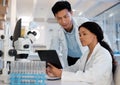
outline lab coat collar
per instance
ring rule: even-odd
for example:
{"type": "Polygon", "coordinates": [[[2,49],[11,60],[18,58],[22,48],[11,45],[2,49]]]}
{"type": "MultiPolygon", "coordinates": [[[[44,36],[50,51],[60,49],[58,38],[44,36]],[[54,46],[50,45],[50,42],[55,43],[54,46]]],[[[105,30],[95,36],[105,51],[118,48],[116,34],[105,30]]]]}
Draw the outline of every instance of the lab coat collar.
{"type": "MultiPolygon", "coordinates": [[[[92,55],[91,53],[89,60],[88,58],[87,65],[91,60],[92,58],[93,60],[95,53],[98,53],[95,51],[97,51],[101,45],[99,44],[101,43],[97,43],[94,49],[93,50],[92,55]]],[[[88,52],[89,54],[89,51],[88,52]]],[[[87,59],[87,58],[86,57],[86,59],[87,59]]]]}

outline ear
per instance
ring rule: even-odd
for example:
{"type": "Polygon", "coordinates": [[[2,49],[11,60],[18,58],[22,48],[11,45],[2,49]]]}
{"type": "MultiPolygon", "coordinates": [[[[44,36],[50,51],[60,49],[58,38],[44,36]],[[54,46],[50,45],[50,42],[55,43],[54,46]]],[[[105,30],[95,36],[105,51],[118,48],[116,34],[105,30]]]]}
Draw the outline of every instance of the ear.
{"type": "Polygon", "coordinates": [[[70,14],[73,15],[73,11],[71,11],[70,14]]]}

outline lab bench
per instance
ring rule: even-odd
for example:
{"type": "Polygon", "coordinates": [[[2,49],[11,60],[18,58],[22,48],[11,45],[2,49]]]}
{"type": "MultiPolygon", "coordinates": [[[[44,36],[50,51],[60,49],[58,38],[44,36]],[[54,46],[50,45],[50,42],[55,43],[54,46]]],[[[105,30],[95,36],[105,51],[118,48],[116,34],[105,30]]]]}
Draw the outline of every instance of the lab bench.
{"type": "MultiPolygon", "coordinates": [[[[83,82],[76,82],[70,81],[72,82],[68,81],[70,82],[66,81],[57,80],[53,80],[51,81],[47,80],[45,85],[74,85],[72,84],[77,85],[91,85],[91,84],[83,82]]],[[[11,85],[9,84],[5,84],[1,82],[0,81],[0,85],[11,85]]]]}

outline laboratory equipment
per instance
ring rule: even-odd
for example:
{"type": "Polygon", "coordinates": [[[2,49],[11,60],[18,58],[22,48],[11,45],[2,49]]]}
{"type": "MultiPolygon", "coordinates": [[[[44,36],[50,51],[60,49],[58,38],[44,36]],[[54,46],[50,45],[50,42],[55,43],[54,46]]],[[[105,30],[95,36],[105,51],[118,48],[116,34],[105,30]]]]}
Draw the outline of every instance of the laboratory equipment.
{"type": "Polygon", "coordinates": [[[4,52],[5,50],[3,57],[3,61],[4,65],[3,63],[2,73],[1,77],[4,77],[0,80],[3,80],[3,82],[8,83],[9,74],[10,70],[10,65],[9,67],[10,62],[18,60],[22,60],[26,59],[28,62],[27,58],[31,51],[31,48],[33,43],[36,39],[37,32],[33,31],[31,31],[31,30],[27,32],[27,34],[23,37],[21,37],[21,19],[19,19],[16,24],[14,32],[12,39],[13,43],[12,46],[13,46],[11,50],[8,45],[9,41],[8,43],[9,38],[8,40],[9,37],[8,32],[9,34],[9,30],[7,30],[5,34],[7,35],[4,40],[5,41],[4,46],[4,52]]]}
{"type": "Polygon", "coordinates": [[[28,62],[24,61],[14,61],[10,63],[10,68],[11,66],[10,73],[10,85],[46,85],[45,82],[46,78],[45,69],[45,64],[47,64],[43,61],[26,61],[28,62]]]}
{"type": "Polygon", "coordinates": [[[21,25],[22,19],[19,19],[16,24],[15,30],[13,36],[13,46],[16,51],[17,51],[17,55],[15,56],[15,60],[24,59],[26,59],[27,58],[29,53],[30,53],[32,45],[32,43],[36,40],[35,36],[37,36],[37,32],[33,31],[29,31],[26,33],[28,34],[23,37],[21,37],[21,25]]]}

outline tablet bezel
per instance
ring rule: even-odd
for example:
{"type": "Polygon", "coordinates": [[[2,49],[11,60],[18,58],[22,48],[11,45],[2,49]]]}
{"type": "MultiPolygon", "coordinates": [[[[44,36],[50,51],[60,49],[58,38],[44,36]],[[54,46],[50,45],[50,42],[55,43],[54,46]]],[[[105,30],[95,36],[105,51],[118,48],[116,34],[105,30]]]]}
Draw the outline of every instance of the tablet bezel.
{"type": "Polygon", "coordinates": [[[38,54],[41,61],[46,61],[46,67],[48,62],[49,63],[60,69],[62,68],[62,64],[61,63],[58,55],[56,51],[57,50],[36,50],[36,51],[38,54]]]}

